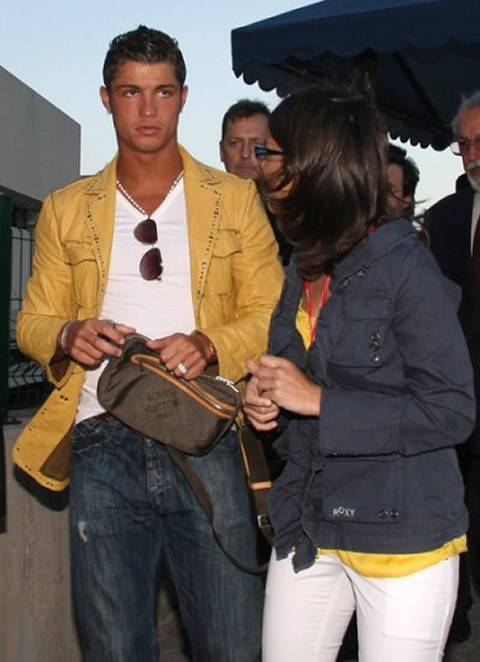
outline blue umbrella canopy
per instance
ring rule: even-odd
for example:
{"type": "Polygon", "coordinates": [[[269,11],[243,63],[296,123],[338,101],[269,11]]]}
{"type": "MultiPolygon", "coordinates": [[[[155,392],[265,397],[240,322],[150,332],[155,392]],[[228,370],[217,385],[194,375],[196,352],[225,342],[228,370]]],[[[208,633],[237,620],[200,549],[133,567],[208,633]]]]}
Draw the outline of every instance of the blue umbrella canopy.
{"type": "Polygon", "coordinates": [[[377,104],[384,113],[391,137],[441,150],[451,141],[450,122],[462,97],[480,87],[480,0],[325,0],[232,31],[232,47],[233,69],[237,77],[242,76],[247,84],[258,83],[263,90],[276,89],[281,97],[327,78],[363,78],[363,84],[374,88],[377,104]]]}

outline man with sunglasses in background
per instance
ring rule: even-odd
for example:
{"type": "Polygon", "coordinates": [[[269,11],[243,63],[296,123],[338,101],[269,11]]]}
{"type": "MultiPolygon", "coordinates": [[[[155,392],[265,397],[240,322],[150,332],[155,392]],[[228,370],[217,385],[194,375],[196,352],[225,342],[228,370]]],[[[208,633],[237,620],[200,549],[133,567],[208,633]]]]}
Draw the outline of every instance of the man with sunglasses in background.
{"type": "MultiPolygon", "coordinates": [[[[246,99],[242,99],[228,108],[222,120],[221,139],[219,143],[220,157],[227,172],[234,174],[243,179],[252,179],[258,184],[260,174],[259,161],[267,158],[271,151],[266,148],[265,143],[269,133],[269,124],[270,112],[268,108],[263,102],[246,99]]],[[[283,265],[287,266],[290,260],[292,249],[277,227],[274,215],[266,207],[266,212],[272,226],[279,248],[279,256],[283,265]]]]}
{"type": "MultiPolygon", "coordinates": [[[[480,402],[480,225],[479,221],[480,213],[480,90],[463,99],[452,122],[453,141],[451,147],[453,153],[461,157],[468,184],[460,187],[457,192],[444,198],[431,207],[427,214],[431,248],[443,273],[460,286],[462,295],[459,311],[459,316],[468,344],[474,372],[477,401],[477,409],[480,402]]],[[[469,576],[477,592],[480,593],[480,425],[477,411],[477,421],[474,431],[469,440],[457,448],[466,487],[465,499],[470,519],[468,535],[468,554],[461,557],[459,595],[449,638],[450,642],[462,641],[468,638],[471,629],[467,614],[472,602],[470,589],[469,576]]]]}
{"type": "MultiPolygon", "coordinates": [[[[250,662],[259,659],[262,603],[262,581],[235,568],[216,544],[208,521],[194,495],[162,445],[130,429],[104,411],[97,400],[97,382],[109,356],[119,356],[125,335],[135,331],[147,336],[168,370],[189,380],[201,374],[208,367],[234,382],[246,378],[246,360],[265,351],[269,320],[283,282],[276,244],[253,182],[237,180],[193,159],[177,142],[177,123],[187,96],[185,62],[176,42],[164,33],[142,26],[113,40],[104,62],[101,98],[114,123],[119,155],[101,172],[53,193],[46,199],[37,225],[35,261],[18,322],[18,342],[23,351],[44,366],[54,390],[17,442],[13,455],[18,465],[45,487],[58,491],[67,486],[71,444],[70,497],[71,570],[75,615],[85,662],[156,662],[158,656],[155,627],[157,572],[162,559],[170,570],[194,660],[206,662],[250,662]]],[[[236,433],[233,428],[208,455],[188,458],[209,492],[223,545],[245,565],[255,565],[255,539],[248,492],[236,433]]]]}
{"type": "Polygon", "coordinates": [[[263,102],[246,99],[242,99],[228,108],[222,120],[221,139],[219,143],[220,158],[224,165],[226,171],[245,179],[257,180],[259,176],[258,162],[255,153],[255,144],[264,145],[269,134],[269,122],[270,112],[268,108],[263,102]]]}

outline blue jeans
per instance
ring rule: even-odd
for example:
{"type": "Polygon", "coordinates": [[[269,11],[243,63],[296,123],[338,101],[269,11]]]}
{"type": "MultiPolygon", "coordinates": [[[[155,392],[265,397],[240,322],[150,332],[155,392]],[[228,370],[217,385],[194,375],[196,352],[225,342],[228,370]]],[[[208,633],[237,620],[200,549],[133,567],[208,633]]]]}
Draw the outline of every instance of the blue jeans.
{"type": "MultiPolygon", "coordinates": [[[[156,604],[158,569],[161,561],[166,561],[176,589],[183,623],[188,635],[193,660],[197,662],[253,662],[260,657],[263,592],[261,578],[241,572],[231,564],[214,540],[210,525],[192,491],[162,445],[142,436],[114,419],[91,418],[78,424],[73,433],[70,497],[71,570],[74,607],[80,640],[86,662],[157,662],[156,625],[156,604]]],[[[190,462],[206,486],[214,507],[216,527],[226,548],[246,565],[256,565],[255,540],[250,502],[236,433],[231,430],[212,451],[203,457],[191,457],[190,462]]]]}

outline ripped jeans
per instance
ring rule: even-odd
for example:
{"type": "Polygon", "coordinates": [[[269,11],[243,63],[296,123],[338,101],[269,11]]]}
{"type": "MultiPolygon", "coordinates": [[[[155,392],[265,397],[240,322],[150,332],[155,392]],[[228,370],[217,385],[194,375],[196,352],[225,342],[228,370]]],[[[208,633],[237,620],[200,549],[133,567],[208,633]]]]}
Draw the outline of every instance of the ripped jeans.
{"type": "MultiPolygon", "coordinates": [[[[169,457],[164,446],[137,433],[114,419],[103,420],[96,417],[79,422],[73,433],[70,497],[71,568],[75,616],[85,662],[157,662],[156,623],[156,605],[158,570],[161,561],[166,561],[176,590],[182,619],[190,642],[192,660],[199,662],[254,662],[260,655],[263,592],[261,578],[240,572],[232,565],[214,541],[210,525],[188,484],[169,457]]],[[[216,527],[225,546],[245,565],[256,565],[255,540],[250,502],[236,432],[230,431],[212,451],[203,457],[191,457],[190,461],[209,492],[214,508],[216,527]]]]}

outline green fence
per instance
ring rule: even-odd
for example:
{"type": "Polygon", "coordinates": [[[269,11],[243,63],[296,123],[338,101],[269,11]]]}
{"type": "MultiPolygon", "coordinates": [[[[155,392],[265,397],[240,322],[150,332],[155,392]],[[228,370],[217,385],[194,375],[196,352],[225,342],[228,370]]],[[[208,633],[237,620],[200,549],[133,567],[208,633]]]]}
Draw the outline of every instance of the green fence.
{"type": "MultiPolygon", "coordinates": [[[[2,292],[2,296],[8,297],[8,303],[1,310],[9,311],[5,341],[1,344],[2,352],[6,351],[8,371],[2,370],[3,380],[7,380],[3,387],[7,390],[8,409],[16,409],[36,405],[44,398],[47,392],[43,369],[22,354],[16,345],[16,328],[17,318],[28,279],[30,275],[34,250],[33,227],[37,212],[17,206],[11,206],[7,212],[10,216],[9,235],[9,240],[2,243],[0,250],[7,246],[9,251],[9,288],[2,292]]],[[[0,255],[2,266],[4,262],[0,255]]]]}
{"type": "Polygon", "coordinates": [[[33,226],[29,222],[32,213],[15,207],[11,235],[12,270],[10,301],[10,325],[8,386],[9,392],[9,407],[14,408],[28,406],[39,401],[44,396],[45,390],[44,372],[42,368],[25,357],[18,348],[15,340],[17,315],[20,309],[27,282],[30,275],[34,249],[33,226]]]}

